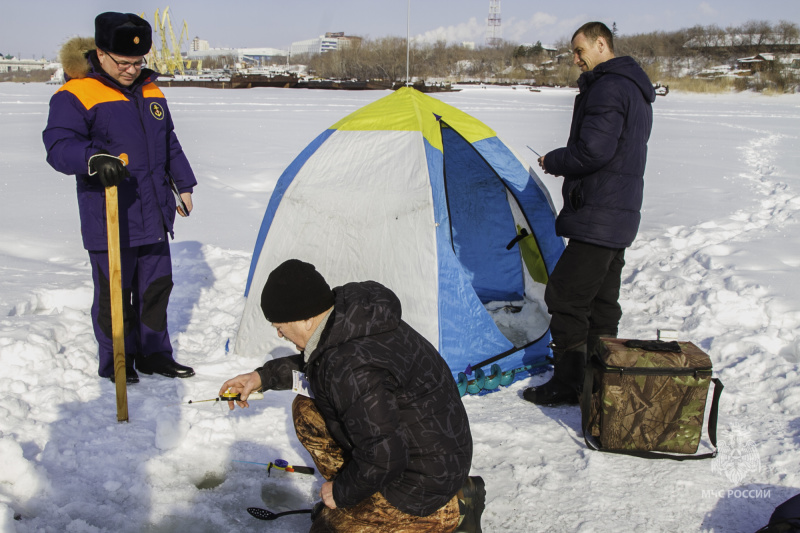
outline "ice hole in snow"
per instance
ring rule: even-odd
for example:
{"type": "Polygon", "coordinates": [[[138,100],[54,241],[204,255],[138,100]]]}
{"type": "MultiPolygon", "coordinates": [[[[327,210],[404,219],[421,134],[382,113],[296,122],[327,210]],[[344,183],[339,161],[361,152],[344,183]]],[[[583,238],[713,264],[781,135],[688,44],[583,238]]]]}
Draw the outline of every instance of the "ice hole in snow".
{"type": "Polygon", "coordinates": [[[194,485],[201,490],[208,490],[213,489],[217,487],[226,481],[226,479],[224,475],[213,472],[206,472],[202,479],[194,485]]]}

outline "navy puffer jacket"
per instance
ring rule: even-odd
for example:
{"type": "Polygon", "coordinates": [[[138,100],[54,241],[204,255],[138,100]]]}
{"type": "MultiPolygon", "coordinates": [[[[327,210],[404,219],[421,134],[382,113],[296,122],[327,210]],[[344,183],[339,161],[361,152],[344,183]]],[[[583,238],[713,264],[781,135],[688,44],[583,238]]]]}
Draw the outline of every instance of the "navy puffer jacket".
{"type": "MultiPolygon", "coordinates": [[[[417,516],[427,516],[447,503],[465,483],[471,466],[472,441],[468,418],[450,370],[434,347],[401,319],[401,303],[392,291],[377,282],[348,283],[336,288],[334,310],[305,368],[316,405],[333,437],[345,451],[345,465],[335,478],[333,495],[338,507],[352,507],[376,492],[380,492],[393,505],[402,511],[417,516]]],[[[291,369],[303,367],[301,355],[271,360],[260,369],[263,390],[291,388],[291,369]]]]}
{"type": "Polygon", "coordinates": [[[638,231],[642,201],[647,147],[653,120],[652,103],[655,99],[655,91],[647,75],[632,58],[625,56],[605,61],[580,76],[578,83],[580,92],[575,101],[569,140],[566,147],[555,150],[545,155],[544,166],[548,173],[564,176],[562,191],[564,205],[556,221],[556,231],[559,236],[612,248],[624,248],[630,246],[638,231]]]}

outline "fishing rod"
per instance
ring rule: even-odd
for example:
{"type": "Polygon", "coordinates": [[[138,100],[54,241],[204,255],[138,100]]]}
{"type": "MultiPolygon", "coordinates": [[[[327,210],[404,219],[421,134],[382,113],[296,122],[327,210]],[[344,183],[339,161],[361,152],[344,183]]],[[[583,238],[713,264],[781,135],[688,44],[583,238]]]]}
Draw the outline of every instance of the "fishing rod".
{"type": "MultiPolygon", "coordinates": [[[[189,400],[186,404],[193,404],[207,402],[232,401],[242,401],[240,393],[234,393],[227,391],[219,396],[215,398],[203,400],[189,400]]],[[[248,400],[259,400],[264,398],[264,394],[260,392],[251,392],[247,399],[248,400]]]]}
{"type": "Polygon", "coordinates": [[[533,153],[539,157],[543,157],[541,155],[532,148],[530,146],[526,145],[526,147],[530,149],[533,153]]]}
{"type": "Polygon", "coordinates": [[[277,459],[273,462],[265,463],[251,461],[237,460],[232,460],[235,462],[260,465],[267,467],[268,477],[270,476],[271,469],[274,468],[288,472],[313,475],[315,471],[314,468],[306,466],[297,466],[291,465],[285,460],[281,459],[277,459]]]}

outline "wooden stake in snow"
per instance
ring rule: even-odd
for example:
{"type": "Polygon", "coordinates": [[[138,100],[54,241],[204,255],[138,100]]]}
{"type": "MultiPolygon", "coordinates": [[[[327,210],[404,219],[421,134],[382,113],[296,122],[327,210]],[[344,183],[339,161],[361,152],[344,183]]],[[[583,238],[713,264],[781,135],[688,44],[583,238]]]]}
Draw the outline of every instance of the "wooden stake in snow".
{"type": "Polygon", "coordinates": [[[122,295],[122,279],[119,234],[119,210],[117,186],[112,186],[105,189],[107,233],[108,239],[109,274],[112,325],[112,333],[117,411],[118,422],[128,422],[128,405],[127,401],[125,352],[122,295]]]}

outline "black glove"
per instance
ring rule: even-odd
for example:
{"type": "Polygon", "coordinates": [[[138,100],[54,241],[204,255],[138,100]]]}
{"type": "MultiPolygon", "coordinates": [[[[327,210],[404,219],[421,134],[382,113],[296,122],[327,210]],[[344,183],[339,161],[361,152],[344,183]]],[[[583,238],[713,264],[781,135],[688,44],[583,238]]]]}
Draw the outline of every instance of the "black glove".
{"type": "Polygon", "coordinates": [[[104,187],[116,186],[131,175],[123,163],[119,158],[112,156],[105,150],[101,149],[89,159],[89,174],[98,178],[104,187]]]}

